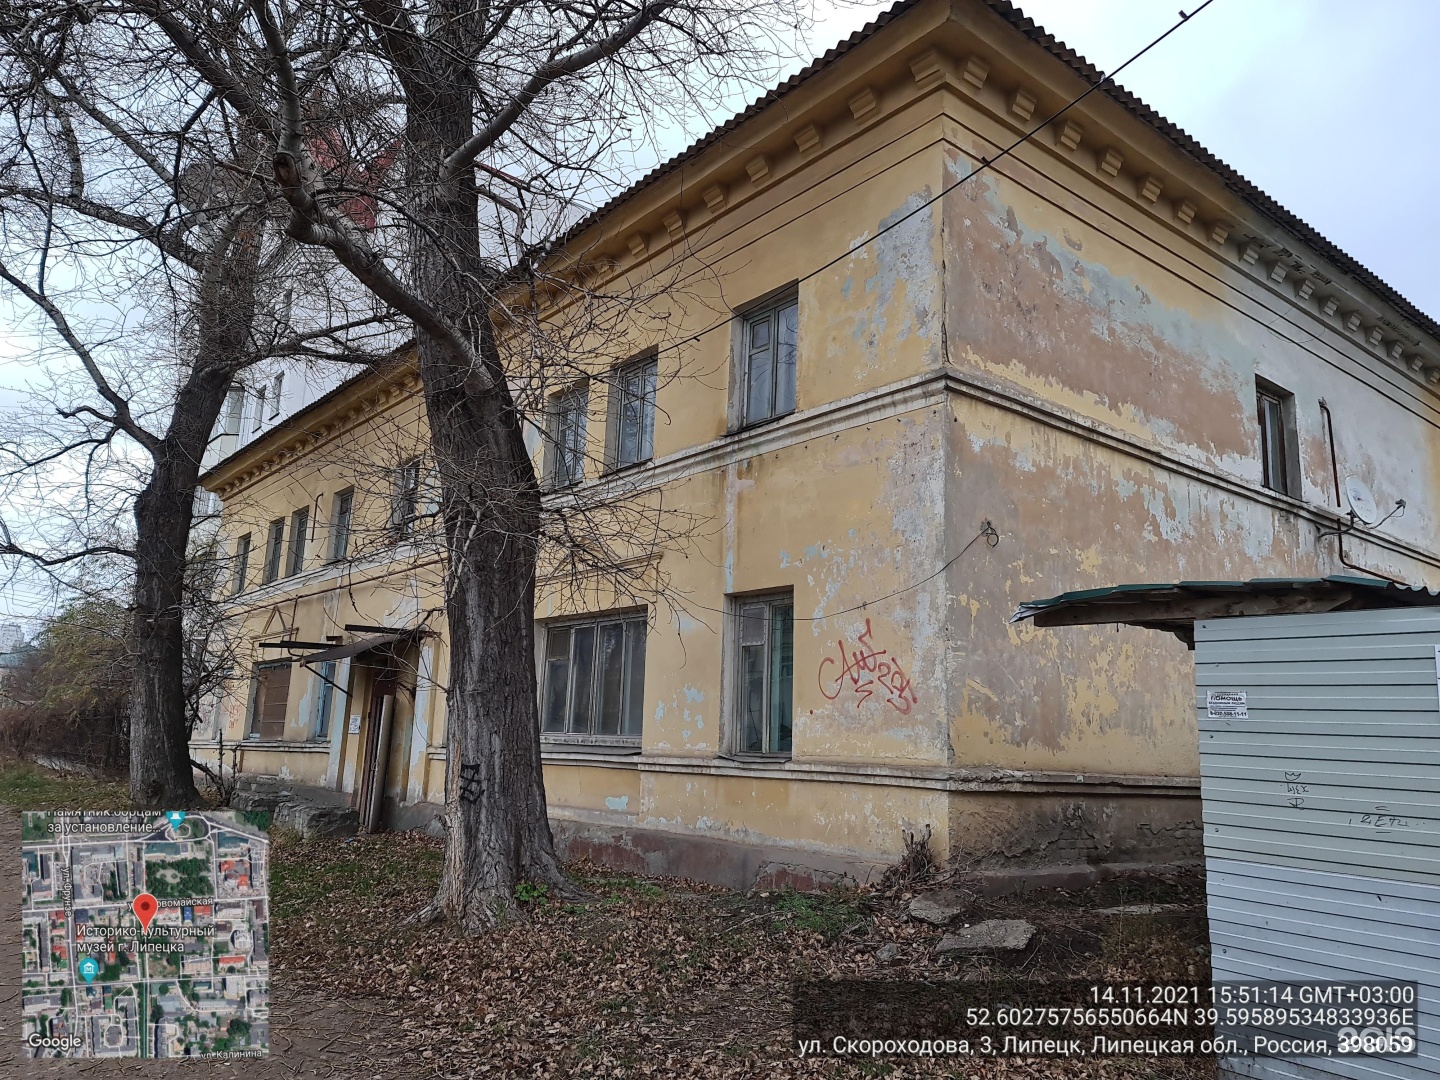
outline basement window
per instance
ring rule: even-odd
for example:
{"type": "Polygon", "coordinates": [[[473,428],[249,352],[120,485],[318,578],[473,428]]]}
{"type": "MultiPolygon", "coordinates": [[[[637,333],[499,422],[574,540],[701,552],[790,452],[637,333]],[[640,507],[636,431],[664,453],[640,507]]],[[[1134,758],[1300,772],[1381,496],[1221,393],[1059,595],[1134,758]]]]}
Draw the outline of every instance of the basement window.
{"type": "Polygon", "coordinates": [[[1298,436],[1295,418],[1295,395],[1272,383],[1257,378],[1256,389],[1263,485],[1269,489],[1293,498],[1300,498],[1298,436]]]}
{"type": "Polygon", "coordinates": [[[790,755],[792,747],[793,676],[794,663],[793,593],[779,595],[732,598],[735,642],[736,733],[735,750],[741,754],[790,755]]]}
{"type": "Polygon", "coordinates": [[[544,657],[540,680],[542,736],[561,742],[638,742],[643,730],[644,674],[647,623],[644,613],[551,623],[544,627],[544,657]]]}

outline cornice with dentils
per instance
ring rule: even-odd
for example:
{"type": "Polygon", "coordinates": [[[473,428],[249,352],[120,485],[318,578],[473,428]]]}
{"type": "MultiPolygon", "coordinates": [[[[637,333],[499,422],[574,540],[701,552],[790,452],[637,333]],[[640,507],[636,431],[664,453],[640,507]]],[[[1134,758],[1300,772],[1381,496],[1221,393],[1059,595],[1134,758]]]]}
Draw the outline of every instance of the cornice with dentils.
{"type": "Polygon", "coordinates": [[[586,278],[600,281],[636,268],[686,242],[727,214],[925,93],[944,89],[957,94],[1016,134],[1032,134],[1034,143],[1142,211],[1168,231],[1241,271],[1278,303],[1300,309],[1349,343],[1434,393],[1440,383],[1440,325],[1374,274],[1128,91],[1112,83],[1048,125],[1043,122],[1102,76],[1100,71],[1004,0],[900,0],[894,7],[578,223],[557,245],[556,268],[583,266],[586,278]]]}

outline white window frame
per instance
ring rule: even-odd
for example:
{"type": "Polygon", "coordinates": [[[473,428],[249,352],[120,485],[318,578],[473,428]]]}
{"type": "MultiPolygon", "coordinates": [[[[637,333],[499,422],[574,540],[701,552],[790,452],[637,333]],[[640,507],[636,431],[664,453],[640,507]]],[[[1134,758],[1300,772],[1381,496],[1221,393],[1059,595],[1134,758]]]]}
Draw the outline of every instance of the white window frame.
{"type": "Polygon", "coordinates": [[[268,584],[281,579],[285,556],[284,543],[286,518],[278,518],[268,522],[266,534],[265,562],[262,569],[262,584],[268,584]]]}
{"type": "Polygon", "coordinates": [[[419,514],[420,489],[423,457],[417,456],[401,464],[396,471],[391,503],[390,528],[393,536],[399,541],[413,536],[419,514]]]}
{"type": "Polygon", "coordinates": [[[310,525],[310,507],[299,507],[290,514],[289,542],[285,558],[284,577],[295,576],[303,571],[310,525]]]}

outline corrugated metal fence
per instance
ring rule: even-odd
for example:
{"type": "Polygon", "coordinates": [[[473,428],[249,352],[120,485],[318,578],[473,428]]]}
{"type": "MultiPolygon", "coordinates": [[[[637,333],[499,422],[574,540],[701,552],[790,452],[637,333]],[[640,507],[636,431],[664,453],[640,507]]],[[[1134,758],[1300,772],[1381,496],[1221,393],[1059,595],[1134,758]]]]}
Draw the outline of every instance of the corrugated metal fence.
{"type": "Polygon", "coordinates": [[[1196,625],[1196,669],[1205,838],[1214,978],[1282,981],[1394,979],[1420,983],[1419,1056],[1387,1059],[1222,1059],[1221,1076],[1272,1078],[1440,1078],[1440,691],[1437,676],[1440,611],[1428,608],[1198,621],[1196,625]]]}

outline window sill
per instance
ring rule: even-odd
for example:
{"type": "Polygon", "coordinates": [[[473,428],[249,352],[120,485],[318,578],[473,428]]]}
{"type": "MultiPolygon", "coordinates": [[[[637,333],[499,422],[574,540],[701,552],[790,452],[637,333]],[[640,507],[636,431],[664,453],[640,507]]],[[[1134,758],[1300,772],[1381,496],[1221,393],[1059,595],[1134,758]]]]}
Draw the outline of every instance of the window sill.
{"type": "Polygon", "coordinates": [[[641,460],[620,465],[614,465],[607,468],[602,475],[606,478],[613,477],[624,473],[638,470],[651,464],[653,457],[648,457],[641,460]]]}
{"type": "Polygon", "coordinates": [[[726,432],[727,437],[737,437],[776,423],[795,414],[797,410],[794,409],[759,420],[750,421],[733,428],[726,432]]]}
{"type": "Polygon", "coordinates": [[[641,753],[641,736],[597,736],[554,734],[541,733],[542,750],[562,750],[574,752],[613,753],[641,753]]]}
{"type": "Polygon", "coordinates": [[[779,766],[788,765],[793,757],[793,752],[771,753],[747,752],[733,752],[717,754],[719,758],[747,765],[768,765],[779,766]]]}

